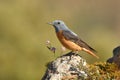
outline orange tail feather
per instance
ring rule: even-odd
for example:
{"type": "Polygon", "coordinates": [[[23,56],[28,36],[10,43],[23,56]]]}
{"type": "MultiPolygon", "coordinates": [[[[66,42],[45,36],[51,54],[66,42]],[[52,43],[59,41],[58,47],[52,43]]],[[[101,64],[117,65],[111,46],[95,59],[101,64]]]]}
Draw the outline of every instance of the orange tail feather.
{"type": "Polygon", "coordinates": [[[99,58],[99,57],[89,50],[88,50],[84,48],[82,48],[83,50],[84,51],[93,56],[97,58],[98,60],[99,58]]]}

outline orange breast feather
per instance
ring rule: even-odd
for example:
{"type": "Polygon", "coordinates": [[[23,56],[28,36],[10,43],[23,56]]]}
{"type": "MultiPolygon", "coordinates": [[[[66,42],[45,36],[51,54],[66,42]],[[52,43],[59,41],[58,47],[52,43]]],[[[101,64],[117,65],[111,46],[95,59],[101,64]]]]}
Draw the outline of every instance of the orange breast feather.
{"type": "Polygon", "coordinates": [[[80,51],[82,48],[78,45],[71,41],[66,39],[62,33],[62,31],[60,31],[56,33],[57,36],[62,45],[68,49],[69,49],[73,51],[80,51]]]}

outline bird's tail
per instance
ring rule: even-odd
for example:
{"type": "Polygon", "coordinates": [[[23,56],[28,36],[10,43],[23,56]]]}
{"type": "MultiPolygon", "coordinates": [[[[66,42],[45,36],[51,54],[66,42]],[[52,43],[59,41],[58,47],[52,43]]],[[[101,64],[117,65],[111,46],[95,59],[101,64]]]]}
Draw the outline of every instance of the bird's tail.
{"type": "Polygon", "coordinates": [[[100,58],[91,51],[84,48],[82,48],[83,50],[84,51],[97,58],[98,59],[100,58]]]}

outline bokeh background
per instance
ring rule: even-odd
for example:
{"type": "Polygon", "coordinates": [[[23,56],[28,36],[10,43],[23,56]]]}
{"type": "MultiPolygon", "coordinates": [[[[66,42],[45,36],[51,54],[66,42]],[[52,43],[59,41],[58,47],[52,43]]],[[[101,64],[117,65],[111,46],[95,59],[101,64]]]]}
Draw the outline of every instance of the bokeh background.
{"type": "MultiPolygon", "coordinates": [[[[0,0],[0,80],[40,80],[43,75],[44,75],[46,68],[47,63],[53,60],[57,57],[61,55],[61,45],[57,39],[53,27],[45,23],[58,19],[63,20],[67,25],[71,29],[75,32],[86,42],[98,51],[97,55],[99,55],[100,59],[98,60],[91,56],[83,52],[80,52],[80,56],[81,55],[86,59],[88,63],[93,63],[97,61],[103,62],[107,60],[107,58],[111,57],[113,48],[117,47],[120,43],[120,0],[0,0]],[[55,55],[50,51],[46,48],[46,40],[50,40],[51,44],[57,48],[57,50],[55,55]]],[[[65,53],[69,52],[69,50],[67,50],[65,53]]]]}

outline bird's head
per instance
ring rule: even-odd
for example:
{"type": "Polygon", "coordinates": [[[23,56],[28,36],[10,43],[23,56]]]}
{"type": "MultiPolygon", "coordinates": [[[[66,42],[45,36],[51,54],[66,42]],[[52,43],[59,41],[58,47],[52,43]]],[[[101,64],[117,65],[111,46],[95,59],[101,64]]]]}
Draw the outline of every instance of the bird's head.
{"type": "Polygon", "coordinates": [[[59,20],[56,20],[51,23],[47,23],[49,24],[53,26],[54,26],[54,27],[57,33],[58,32],[61,30],[68,30],[68,28],[63,21],[59,20]]]}

